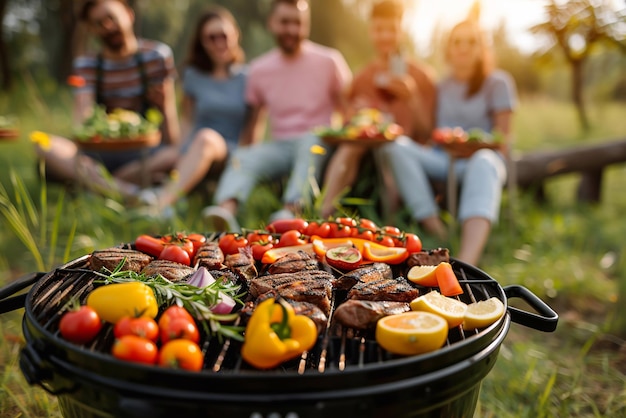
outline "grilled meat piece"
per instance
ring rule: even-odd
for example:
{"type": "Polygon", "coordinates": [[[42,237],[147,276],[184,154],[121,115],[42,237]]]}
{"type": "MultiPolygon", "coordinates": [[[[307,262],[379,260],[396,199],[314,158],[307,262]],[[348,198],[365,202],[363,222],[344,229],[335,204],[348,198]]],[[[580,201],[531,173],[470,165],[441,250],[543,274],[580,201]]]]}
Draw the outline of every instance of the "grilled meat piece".
{"type": "Polygon", "coordinates": [[[368,282],[383,279],[393,279],[393,274],[390,265],[383,263],[374,263],[360,267],[344,274],[336,279],[333,283],[336,289],[348,290],[353,287],[356,283],[363,282],[368,282]]]}
{"type": "Polygon", "coordinates": [[[200,247],[197,252],[194,258],[193,263],[194,265],[203,266],[210,270],[218,270],[223,268],[224,255],[217,242],[207,242],[200,247]]]}
{"type": "Polygon", "coordinates": [[[409,303],[402,302],[362,300],[350,299],[339,305],[336,309],[333,315],[333,321],[337,322],[346,327],[358,329],[366,329],[375,325],[378,320],[385,316],[403,313],[410,310],[409,303]]]}
{"type": "Polygon", "coordinates": [[[429,265],[436,265],[442,262],[450,262],[449,251],[447,248],[438,248],[427,251],[423,251],[416,253],[410,255],[407,260],[407,265],[409,269],[414,266],[429,265]]]}
{"type": "Polygon", "coordinates": [[[239,277],[242,282],[246,283],[257,276],[258,274],[252,254],[249,248],[245,249],[240,249],[240,253],[226,255],[224,262],[225,266],[239,277]]]}
{"type": "Polygon", "coordinates": [[[327,316],[330,312],[330,301],[332,290],[332,281],[334,278],[332,274],[321,270],[310,270],[294,273],[285,273],[262,276],[252,279],[249,283],[249,292],[251,296],[256,297],[273,290],[279,295],[285,298],[300,301],[304,301],[317,305],[327,316]]]}
{"type": "Polygon", "coordinates": [[[232,272],[228,270],[209,270],[209,272],[213,278],[217,281],[221,281],[225,283],[228,282],[234,283],[238,283],[238,279],[235,273],[232,272]]]}
{"type": "Polygon", "coordinates": [[[126,258],[121,270],[129,271],[133,271],[138,273],[153,260],[153,257],[140,251],[129,249],[125,249],[114,247],[106,249],[94,251],[91,256],[89,264],[91,269],[95,271],[101,271],[103,267],[110,271],[114,271],[117,266],[126,258]]]}
{"type": "MultiPolygon", "coordinates": [[[[305,315],[312,319],[316,325],[318,333],[320,333],[326,328],[328,320],[327,316],[318,306],[308,302],[289,299],[284,298],[294,309],[295,315],[305,315]]],[[[271,297],[275,298],[279,297],[276,291],[273,290],[261,295],[254,301],[246,302],[241,311],[244,315],[251,315],[258,304],[264,300],[271,297]]]]}
{"type": "Polygon", "coordinates": [[[152,261],[142,269],[141,273],[149,277],[153,277],[159,274],[165,278],[173,282],[181,282],[186,280],[189,276],[195,272],[195,269],[189,266],[179,263],[167,260],[162,260],[158,259],[152,261]]]}
{"type": "Polygon", "coordinates": [[[348,293],[347,299],[352,299],[376,301],[386,301],[407,302],[411,301],[419,296],[419,290],[412,286],[406,278],[402,277],[398,277],[393,279],[383,279],[367,282],[360,282],[354,285],[348,293]]]}
{"type": "Polygon", "coordinates": [[[272,274],[287,273],[292,273],[307,270],[314,270],[320,268],[316,258],[313,257],[309,254],[303,251],[298,251],[296,252],[288,253],[277,260],[269,266],[268,273],[272,274]]]}

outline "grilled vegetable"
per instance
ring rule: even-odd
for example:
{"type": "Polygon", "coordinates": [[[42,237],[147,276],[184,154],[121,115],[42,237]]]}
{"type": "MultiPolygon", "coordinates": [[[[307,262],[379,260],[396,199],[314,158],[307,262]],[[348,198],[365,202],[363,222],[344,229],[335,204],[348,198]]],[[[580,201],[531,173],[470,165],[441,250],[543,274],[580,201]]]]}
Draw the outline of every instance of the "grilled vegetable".
{"type": "Polygon", "coordinates": [[[92,291],[87,298],[87,305],[95,310],[102,319],[108,322],[115,324],[122,318],[126,316],[138,317],[143,316],[155,318],[158,312],[158,305],[153,290],[145,284],[140,282],[130,282],[126,283],[117,283],[99,287],[92,291]]]}
{"type": "Polygon", "coordinates": [[[275,367],[288,360],[296,357],[313,347],[317,338],[317,331],[315,323],[308,317],[294,314],[293,308],[285,302],[277,301],[273,298],[268,298],[259,304],[254,311],[247,325],[241,353],[243,358],[252,366],[262,369],[267,369],[275,367]]]}

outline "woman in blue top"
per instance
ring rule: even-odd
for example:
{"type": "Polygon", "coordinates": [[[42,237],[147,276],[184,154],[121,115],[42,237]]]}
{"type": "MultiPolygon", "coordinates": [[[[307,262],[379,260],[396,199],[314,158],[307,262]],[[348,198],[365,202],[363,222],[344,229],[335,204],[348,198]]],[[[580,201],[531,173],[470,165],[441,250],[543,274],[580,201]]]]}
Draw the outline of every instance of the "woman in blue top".
{"type": "Polygon", "coordinates": [[[184,157],[188,164],[179,168],[179,173],[174,179],[154,191],[159,206],[164,207],[170,205],[182,194],[188,191],[205,177],[213,165],[224,163],[237,146],[247,116],[247,108],[244,98],[246,75],[243,64],[244,55],[239,43],[239,30],[233,15],[225,8],[213,6],[199,18],[191,40],[183,78],[183,88],[184,92],[181,115],[181,137],[185,139],[177,155],[184,157]]]}
{"type": "MultiPolygon", "coordinates": [[[[456,258],[473,265],[478,263],[489,235],[492,223],[498,220],[502,187],[506,179],[506,166],[502,153],[507,153],[510,139],[511,121],[516,101],[516,91],[514,82],[508,73],[492,68],[489,50],[477,21],[467,20],[456,25],[451,31],[446,46],[445,56],[451,73],[438,84],[436,122],[438,128],[462,127],[466,131],[477,128],[486,132],[497,133],[505,139],[501,152],[485,149],[479,150],[468,158],[456,159],[454,169],[461,186],[458,217],[462,224],[460,250],[456,258]]],[[[446,229],[439,216],[438,209],[429,180],[446,180],[450,159],[447,153],[439,147],[425,146],[400,139],[386,147],[383,151],[391,166],[401,195],[406,205],[411,208],[413,218],[421,223],[426,231],[443,239],[447,236],[446,229]]]]}

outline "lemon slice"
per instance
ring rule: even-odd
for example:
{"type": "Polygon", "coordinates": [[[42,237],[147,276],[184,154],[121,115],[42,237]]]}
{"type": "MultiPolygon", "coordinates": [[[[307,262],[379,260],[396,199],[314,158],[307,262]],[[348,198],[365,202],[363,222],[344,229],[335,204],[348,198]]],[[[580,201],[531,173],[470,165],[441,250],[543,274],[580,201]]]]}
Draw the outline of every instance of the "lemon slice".
{"type": "Polygon", "coordinates": [[[408,280],[419,285],[429,287],[437,287],[438,284],[435,272],[437,266],[431,265],[423,265],[419,266],[414,266],[408,271],[407,276],[408,280]]]}
{"type": "Polygon", "coordinates": [[[463,329],[468,330],[487,327],[495,322],[503,316],[505,310],[504,305],[497,297],[493,297],[484,301],[479,301],[468,305],[463,324],[463,329]]]}
{"type": "Polygon", "coordinates": [[[376,327],[376,340],[381,347],[392,353],[402,355],[415,355],[433,351],[443,346],[446,340],[448,332],[448,325],[445,319],[437,315],[428,312],[414,311],[399,314],[387,316],[379,320],[376,327]]]}
{"type": "Polygon", "coordinates": [[[455,327],[463,323],[467,309],[467,304],[456,299],[450,298],[442,295],[436,291],[432,291],[415,299],[410,304],[411,309],[415,311],[424,311],[433,313],[442,316],[447,322],[449,327],[455,327]]]}

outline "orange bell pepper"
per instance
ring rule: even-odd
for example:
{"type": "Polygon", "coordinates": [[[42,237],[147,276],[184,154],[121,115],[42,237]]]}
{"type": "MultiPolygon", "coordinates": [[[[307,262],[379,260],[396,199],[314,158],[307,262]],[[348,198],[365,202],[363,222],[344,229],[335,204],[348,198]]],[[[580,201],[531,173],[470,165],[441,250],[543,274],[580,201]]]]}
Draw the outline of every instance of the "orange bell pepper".
{"type": "Polygon", "coordinates": [[[389,264],[399,264],[405,261],[409,256],[407,249],[402,247],[388,247],[368,242],[364,242],[363,257],[367,260],[377,262],[383,262],[389,264]]]}

